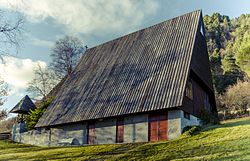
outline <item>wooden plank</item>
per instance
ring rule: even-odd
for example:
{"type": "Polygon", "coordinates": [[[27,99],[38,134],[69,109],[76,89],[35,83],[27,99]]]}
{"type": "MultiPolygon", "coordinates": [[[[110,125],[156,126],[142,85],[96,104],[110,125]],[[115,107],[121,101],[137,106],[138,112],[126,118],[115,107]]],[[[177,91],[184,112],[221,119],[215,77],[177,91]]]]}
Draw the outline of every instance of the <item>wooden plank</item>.
{"type": "Polygon", "coordinates": [[[117,118],[116,134],[116,143],[123,143],[124,139],[124,119],[123,118],[119,118],[118,120],[117,118]]]}
{"type": "Polygon", "coordinates": [[[95,124],[93,123],[89,123],[88,128],[88,144],[95,144],[95,124]]]}

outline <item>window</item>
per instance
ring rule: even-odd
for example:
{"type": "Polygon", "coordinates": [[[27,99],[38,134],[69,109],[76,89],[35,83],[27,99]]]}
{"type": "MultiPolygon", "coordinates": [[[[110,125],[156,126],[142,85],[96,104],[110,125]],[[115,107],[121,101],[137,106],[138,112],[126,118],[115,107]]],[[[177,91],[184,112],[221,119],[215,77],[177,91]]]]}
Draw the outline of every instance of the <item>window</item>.
{"type": "Polygon", "coordinates": [[[188,119],[189,121],[190,119],[190,114],[186,112],[184,112],[184,118],[188,119]]]}
{"type": "Polygon", "coordinates": [[[118,119],[117,119],[116,134],[116,143],[123,143],[124,137],[124,119],[122,118],[118,119]]]}
{"type": "Polygon", "coordinates": [[[200,32],[204,37],[203,27],[201,23],[200,32]]]}
{"type": "Polygon", "coordinates": [[[205,92],[204,99],[204,106],[205,110],[209,111],[210,112],[211,111],[211,107],[208,94],[205,92]]]}
{"type": "Polygon", "coordinates": [[[193,100],[193,89],[191,80],[188,80],[185,92],[186,96],[192,100],[193,100]]]}

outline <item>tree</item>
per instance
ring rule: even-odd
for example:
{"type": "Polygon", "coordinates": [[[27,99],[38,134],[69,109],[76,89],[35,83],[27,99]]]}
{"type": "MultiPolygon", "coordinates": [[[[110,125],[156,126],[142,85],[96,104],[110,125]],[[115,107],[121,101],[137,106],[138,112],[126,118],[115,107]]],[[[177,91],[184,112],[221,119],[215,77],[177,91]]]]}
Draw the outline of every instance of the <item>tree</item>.
{"type": "MultiPolygon", "coordinates": [[[[2,55],[6,55],[8,53],[6,50],[10,49],[14,47],[14,48],[18,49],[18,48],[20,44],[20,39],[22,36],[23,31],[24,19],[21,15],[17,16],[13,19],[8,18],[2,10],[0,10],[0,46],[1,44],[0,53],[0,59],[3,63],[3,60],[2,55]]],[[[7,86],[5,82],[0,78],[0,105],[1,107],[6,100],[5,98],[7,95],[7,86]]],[[[1,109],[0,107],[0,121],[8,117],[8,113],[5,109],[1,109]]]]}
{"type": "Polygon", "coordinates": [[[250,86],[250,82],[248,81],[238,81],[237,84],[229,86],[227,89],[227,91],[222,95],[220,97],[218,101],[220,101],[219,105],[219,109],[222,109],[231,112],[237,112],[237,111],[241,113],[247,113],[247,110],[250,106],[250,91],[249,93],[250,86]]]}
{"type": "Polygon", "coordinates": [[[12,130],[12,126],[15,124],[16,120],[15,116],[14,118],[9,118],[0,122],[0,133],[3,132],[7,132],[12,130]]]}
{"type": "Polygon", "coordinates": [[[52,100],[48,100],[42,104],[38,105],[36,109],[30,111],[28,116],[26,118],[27,126],[29,130],[33,129],[37,123],[41,116],[42,116],[46,109],[50,104],[52,100]]]}
{"type": "Polygon", "coordinates": [[[56,41],[55,46],[53,47],[51,55],[52,59],[51,67],[61,79],[66,75],[70,75],[72,73],[73,69],[77,64],[84,49],[81,42],[78,38],[70,36],[65,36],[65,37],[56,41]]]}
{"type": "Polygon", "coordinates": [[[0,10],[0,39],[1,39],[0,43],[2,47],[0,50],[0,58],[2,59],[1,55],[7,54],[7,50],[14,47],[14,48],[18,49],[19,46],[21,41],[22,34],[24,30],[23,28],[24,24],[24,19],[22,16],[18,15],[14,16],[14,18],[7,18],[7,17],[4,12],[0,10]],[[5,47],[5,49],[2,48],[5,47]]]}
{"type": "Polygon", "coordinates": [[[237,62],[236,63],[240,66],[242,70],[246,72],[249,77],[250,77],[250,31],[249,31],[245,33],[242,41],[238,51],[236,57],[237,62]]]}
{"type": "MultiPolygon", "coordinates": [[[[8,89],[6,88],[8,88],[5,82],[0,78],[0,107],[3,105],[6,100],[5,97],[6,97],[8,93],[7,92],[8,89]]],[[[8,114],[6,110],[2,109],[0,109],[0,121],[6,118],[8,114]]]]}
{"type": "Polygon", "coordinates": [[[40,99],[44,99],[42,100],[45,101],[47,100],[47,96],[49,93],[54,87],[57,84],[58,80],[55,76],[55,74],[50,70],[46,68],[42,68],[41,64],[38,63],[34,70],[35,75],[33,79],[28,83],[28,87],[27,92],[29,92],[32,98],[36,100],[40,99]]]}

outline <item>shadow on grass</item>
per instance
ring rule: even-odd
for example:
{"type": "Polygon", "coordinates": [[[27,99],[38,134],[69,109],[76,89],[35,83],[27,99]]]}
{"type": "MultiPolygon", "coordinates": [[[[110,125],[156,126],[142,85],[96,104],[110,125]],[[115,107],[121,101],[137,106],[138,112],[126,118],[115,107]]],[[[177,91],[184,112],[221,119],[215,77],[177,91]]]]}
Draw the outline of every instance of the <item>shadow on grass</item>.
{"type": "Polygon", "coordinates": [[[234,122],[230,122],[234,120],[231,120],[229,122],[225,122],[221,124],[217,125],[213,125],[208,127],[205,127],[205,128],[201,130],[203,132],[212,130],[220,128],[234,127],[239,126],[250,125],[250,118],[246,118],[243,120],[235,120],[234,122]]]}
{"type": "Polygon", "coordinates": [[[146,143],[134,143],[132,144],[122,144],[119,146],[115,148],[110,151],[102,152],[101,152],[96,155],[113,155],[122,154],[128,152],[128,151],[133,149],[146,143]]]}

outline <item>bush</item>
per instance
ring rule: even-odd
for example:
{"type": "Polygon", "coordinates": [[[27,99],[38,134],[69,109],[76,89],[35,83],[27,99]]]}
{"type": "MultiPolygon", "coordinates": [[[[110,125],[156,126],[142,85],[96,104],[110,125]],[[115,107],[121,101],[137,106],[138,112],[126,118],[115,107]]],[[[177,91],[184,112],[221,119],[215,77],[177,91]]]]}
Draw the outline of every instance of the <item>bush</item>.
{"type": "Polygon", "coordinates": [[[224,114],[223,119],[232,117],[229,115],[235,115],[235,116],[248,114],[249,113],[248,109],[250,106],[250,91],[249,93],[250,85],[250,80],[247,80],[247,77],[245,81],[238,81],[237,84],[233,85],[228,87],[225,93],[222,95],[217,96],[217,105],[219,112],[223,113],[224,114]]]}
{"type": "Polygon", "coordinates": [[[192,136],[198,133],[201,129],[201,127],[199,126],[186,126],[185,128],[184,126],[183,132],[183,136],[192,136]]]}
{"type": "Polygon", "coordinates": [[[31,110],[29,113],[29,114],[26,119],[26,122],[28,130],[34,129],[34,128],[36,124],[47,108],[50,105],[51,101],[51,100],[45,102],[39,106],[34,110],[31,110]]]}
{"type": "Polygon", "coordinates": [[[201,114],[200,118],[202,122],[202,124],[219,124],[219,119],[217,114],[206,111],[208,110],[203,109],[201,112],[201,114]]]}
{"type": "Polygon", "coordinates": [[[8,132],[12,130],[12,127],[15,123],[16,119],[15,117],[13,118],[9,118],[5,120],[0,121],[0,132],[8,132]]]}

